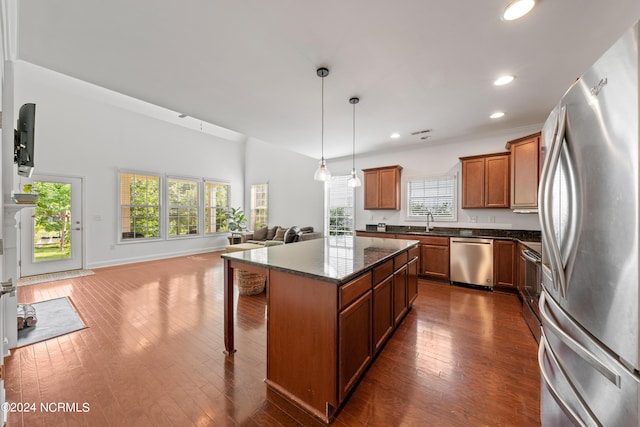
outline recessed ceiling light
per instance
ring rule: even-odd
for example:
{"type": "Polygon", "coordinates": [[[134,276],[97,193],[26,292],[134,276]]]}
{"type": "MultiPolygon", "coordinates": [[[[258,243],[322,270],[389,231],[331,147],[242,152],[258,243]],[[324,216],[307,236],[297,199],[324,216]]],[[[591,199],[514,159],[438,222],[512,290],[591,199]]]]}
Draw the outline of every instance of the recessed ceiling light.
{"type": "Polygon", "coordinates": [[[398,133],[394,133],[390,135],[391,138],[396,139],[400,137],[400,134],[398,133]]]}
{"type": "Polygon", "coordinates": [[[512,82],[515,78],[514,76],[510,75],[503,75],[496,80],[494,81],[494,85],[499,86],[505,85],[512,82]]]}
{"type": "Polygon", "coordinates": [[[509,21],[518,19],[525,15],[531,11],[535,5],[535,0],[512,0],[505,8],[502,17],[504,20],[509,21]]]}
{"type": "Polygon", "coordinates": [[[503,117],[506,114],[503,112],[496,112],[492,114],[491,113],[490,118],[495,119],[503,117]]]}

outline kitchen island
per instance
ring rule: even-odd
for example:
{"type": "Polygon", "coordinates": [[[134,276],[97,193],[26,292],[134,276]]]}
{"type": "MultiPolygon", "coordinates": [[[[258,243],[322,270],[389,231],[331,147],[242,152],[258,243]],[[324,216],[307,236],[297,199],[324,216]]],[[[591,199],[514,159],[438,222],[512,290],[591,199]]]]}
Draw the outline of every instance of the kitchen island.
{"type": "Polygon", "coordinates": [[[241,252],[223,254],[225,269],[224,309],[225,323],[225,349],[230,356],[235,351],[233,323],[234,301],[233,272],[236,268],[264,275],[267,282],[267,385],[295,404],[328,423],[332,420],[336,412],[408,311],[417,295],[418,241],[360,237],[329,237],[279,246],[268,247],[241,252]]]}

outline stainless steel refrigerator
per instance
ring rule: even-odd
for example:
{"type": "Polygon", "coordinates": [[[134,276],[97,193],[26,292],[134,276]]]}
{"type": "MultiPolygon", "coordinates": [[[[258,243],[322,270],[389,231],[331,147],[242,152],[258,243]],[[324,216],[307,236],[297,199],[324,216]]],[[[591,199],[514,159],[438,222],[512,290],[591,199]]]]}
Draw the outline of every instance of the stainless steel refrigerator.
{"type": "Polygon", "coordinates": [[[544,426],[584,425],[589,426],[638,426],[640,401],[639,311],[640,293],[639,268],[640,216],[639,129],[639,26],[637,22],[570,88],[552,112],[543,129],[544,164],[540,184],[540,217],[543,240],[542,292],[539,302],[542,330],[538,356],[541,376],[541,419],[544,426]]]}

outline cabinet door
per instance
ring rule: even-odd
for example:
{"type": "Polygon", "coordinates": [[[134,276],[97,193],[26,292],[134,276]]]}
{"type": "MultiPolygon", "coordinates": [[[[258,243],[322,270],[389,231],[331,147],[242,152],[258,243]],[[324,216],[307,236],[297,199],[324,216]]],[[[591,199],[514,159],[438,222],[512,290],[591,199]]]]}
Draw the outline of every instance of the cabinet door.
{"type": "Polygon", "coordinates": [[[511,156],[511,208],[537,208],[538,201],[539,167],[539,156],[540,154],[539,133],[527,139],[510,144],[511,156]]]}
{"type": "Polygon", "coordinates": [[[492,208],[510,208],[510,181],[509,154],[502,156],[494,156],[486,158],[485,169],[485,207],[492,208]]]}
{"type": "Polygon", "coordinates": [[[391,169],[384,169],[379,171],[379,208],[384,209],[400,209],[400,199],[399,195],[400,191],[399,186],[398,172],[396,168],[391,169]]]}
{"type": "Polygon", "coordinates": [[[374,287],[373,292],[373,312],[374,316],[373,323],[373,334],[374,354],[377,353],[393,330],[394,325],[393,306],[393,276],[390,276],[374,287]]]}
{"type": "Polygon", "coordinates": [[[413,258],[408,264],[407,269],[408,273],[407,282],[407,292],[408,306],[411,307],[411,306],[418,295],[418,263],[419,258],[413,258]]]}
{"type": "Polygon", "coordinates": [[[446,280],[449,280],[449,246],[425,245],[421,245],[421,257],[420,257],[422,265],[421,270],[421,274],[429,277],[446,280]]]}
{"type": "Polygon", "coordinates": [[[379,184],[379,170],[373,171],[364,171],[364,209],[378,209],[380,201],[379,200],[380,189],[379,184]]]}
{"type": "Polygon", "coordinates": [[[514,241],[494,240],[494,278],[496,287],[503,287],[515,289],[516,279],[515,269],[516,261],[515,253],[516,245],[514,241]]]}
{"type": "MultiPolygon", "coordinates": [[[[367,367],[372,357],[372,291],[370,290],[361,297],[342,311],[339,316],[339,402],[343,400],[367,367]]],[[[328,371],[325,375],[331,375],[328,371]]]]}
{"type": "Polygon", "coordinates": [[[405,265],[393,274],[393,306],[394,324],[398,325],[406,312],[408,308],[407,297],[407,265],[405,265]]]}
{"type": "Polygon", "coordinates": [[[484,183],[485,177],[485,158],[476,158],[478,159],[463,160],[462,163],[462,208],[483,208],[485,203],[485,187],[484,183]]]}

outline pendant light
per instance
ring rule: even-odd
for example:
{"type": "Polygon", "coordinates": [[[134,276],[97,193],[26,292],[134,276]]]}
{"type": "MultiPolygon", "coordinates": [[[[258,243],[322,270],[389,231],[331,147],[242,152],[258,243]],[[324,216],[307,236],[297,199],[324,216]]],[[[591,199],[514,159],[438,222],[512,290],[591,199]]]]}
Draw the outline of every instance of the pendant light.
{"type": "Polygon", "coordinates": [[[322,67],[317,69],[317,74],[322,80],[322,95],[321,124],[321,160],[318,168],[314,174],[314,179],[318,181],[328,181],[331,177],[331,173],[327,167],[324,157],[324,79],[329,73],[329,69],[322,67]]]}
{"type": "Polygon", "coordinates": [[[359,98],[355,97],[349,98],[349,103],[353,105],[353,139],[352,162],[352,167],[351,176],[348,181],[348,187],[361,187],[361,182],[356,172],[355,165],[355,109],[355,105],[359,102],[359,98]]]}

